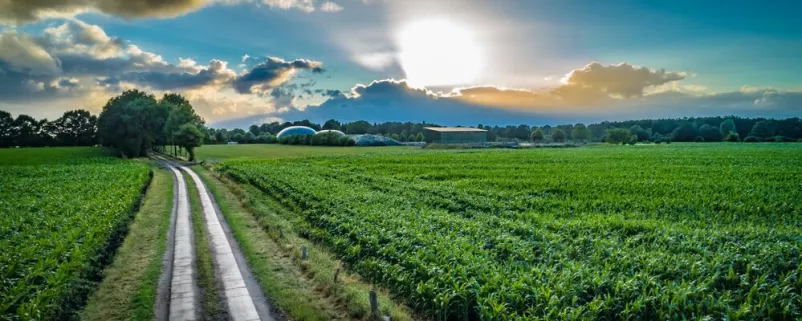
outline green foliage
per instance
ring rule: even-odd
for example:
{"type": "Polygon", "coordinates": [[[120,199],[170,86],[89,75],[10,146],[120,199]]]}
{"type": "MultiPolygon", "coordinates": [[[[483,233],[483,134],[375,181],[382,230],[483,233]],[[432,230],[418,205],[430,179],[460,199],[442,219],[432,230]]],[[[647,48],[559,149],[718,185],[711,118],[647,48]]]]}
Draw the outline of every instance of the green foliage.
{"type": "Polygon", "coordinates": [[[176,145],[180,146],[186,149],[190,156],[190,161],[194,161],[195,157],[195,153],[194,152],[195,148],[200,147],[203,143],[204,134],[194,125],[190,123],[185,123],[179,127],[178,130],[172,133],[172,139],[176,145]]]}
{"type": "Polygon", "coordinates": [[[566,134],[565,133],[562,129],[558,128],[555,128],[552,132],[552,140],[555,142],[564,142],[566,138],[566,134]]]}
{"type": "Polygon", "coordinates": [[[117,149],[125,155],[131,157],[145,156],[148,150],[152,147],[157,134],[160,130],[163,123],[158,115],[163,114],[154,97],[138,90],[129,90],[118,96],[111,98],[104,107],[98,119],[98,133],[103,144],[117,149]]]}
{"type": "Polygon", "coordinates": [[[672,141],[683,142],[690,142],[695,141],[696,137],[698,136],[698,132],[696,128],[690,123],[684,123],[674,130],[672,131],[671,136],[672,141]]]}
{"type": "Polygon", "coordinates": [[[0,320],[64,320],[72,318],[77,309],[81,307],[122,240],[144,188],[149,180],[149,170],[145,164],[108,157],[85,157],[94,154],[102,155],[103,148],[48,148],[23,151],[9,150],[43,161],[37,165],[6,165],[0,167],[0,234],[0,320]]]}
{"type": "Polygon", "coordinates": [[[538,128],[533,131],[532,132],[530,138],[533,142],[540,142],[544,140],[544,135],[541,129],[539,128],[538,128]]]}
{"type": "Polygon", "coordinates": [[[672,320],[677,319],[796,319],[802,316],[802,303],[797,299],[802,277],[799,263],[802,203],[792,201],[802,197],[798,184],[802,179],[800,145],[683,144],[656,148],[623,148],[540,150],[497,152],[429,152],[382,155],[325,157],[286,160],[226,161],[216,167],[239,181],[251,184],[299,215],[292,227],[303,236],[326,245],[363,278],[386,287],[421,314],[437,319],[531,320],[540,319],[672,320]]]}
{"type": "Polygon", "coordinates": [[[774,132],[771,127],[771,124],[767,121],[759,121],[753,126],[748,136],[752,136],[763,139],[769,138],[773,136],[774,132]]]}
{"type": "Polygon", "coordinates": [[[608,143],[615,144],[619,144],[624,143],[629,141],[630,137],[630,133],[628,130],[620,128],[613,128],[607,130],[605,140],[608,143]]]}
{"type": "Polygon", "coordinates": [[[426,140],[425,137],[422,132],[418,132],[416,136],[415,137],[415,141],[420,142],[424,142],[426,140]]]}
{"type": "Polygon", "coordinates": [[[649,132],[638,125],[633,125],[630,129],[630,134],[634,135],[637,137],[637,141],[645,141],[649,140],[650,136],[649,132]]]}
{"type": "Polygon", "coordinates": [[[577,141],[586,141],[590,139],[591,137],[591,133],[587,127],[585,125],[581,124],[576,124],[578,125],[575,125],[571,133],[572,140],[573,139],[577,141]]]}
{"type": "Polygon", "coordinates": [[[700,127],[699,128],[698,132],[699,136],[706,142],[718,142],[722,141],[722,136],[718,129],[709,125],[705,124],[700,127]]]}
{"type": "Polygon", "coordinates": [[[740,142],[740,137],[737,132],[731,131],[730,131],[727,135],[725,140],[728,142],[740,142]]]}
{"type": "Polygon", "coordinates": [[[733,119],[728,119],[724,121],[719,125],[719,133],[720,133],[722,137],[726,137],[731,133],[738,133],[737,128],[733,119]]]}

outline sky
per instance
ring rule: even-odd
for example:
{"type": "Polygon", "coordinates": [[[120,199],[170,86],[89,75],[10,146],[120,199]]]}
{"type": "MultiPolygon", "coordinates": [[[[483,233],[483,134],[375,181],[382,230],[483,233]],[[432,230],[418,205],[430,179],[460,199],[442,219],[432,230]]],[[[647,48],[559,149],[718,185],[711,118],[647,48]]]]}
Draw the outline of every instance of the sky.
{"type": "Polygon", "coordinates": [[[427,0],[8,0],[0,2],[0,110],[52,120],[70,109],[86,109],[97,114],[108,99],[128,89],[144,90],[159,96],[172,91],[186,96],[205,121],[215,127],[244,127],[255,123],[309,119],[319,123],[331,118],[343,121],[423,121],[445,125],[589,123],[604,120],[729,115],[782,118],[802,116],[802,1],[659,1],[427,0]]]}

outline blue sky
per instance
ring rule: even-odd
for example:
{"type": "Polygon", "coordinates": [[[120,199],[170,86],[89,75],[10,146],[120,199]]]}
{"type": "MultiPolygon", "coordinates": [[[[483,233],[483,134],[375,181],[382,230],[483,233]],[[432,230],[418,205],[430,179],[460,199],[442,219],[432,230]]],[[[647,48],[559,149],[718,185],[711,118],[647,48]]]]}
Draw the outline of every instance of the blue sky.
{"type": "Polygon", "coordinates": [[[184,93],[208,122],[236,126],[268,120],[327,119],[388,121],[425,120],[456,124],[474,124],[484,119],[501,123],[547,123],[647,117],[677,117],[727,113],[748,116],[789,117],[802,115],[802,18],[802,3],[795,1],[748,2],[744,1],[500,1],[300,0],[173,0],[156,2],[113,0],[88,1],[74,0],[32,3],[22,0],[11,0],[0,5],[0,94],[0,110],[54,118],[67,109],[82,108],[97,112],[105,100],[125,89],[136,88],[156,93],[175,92],[184,93]]]}

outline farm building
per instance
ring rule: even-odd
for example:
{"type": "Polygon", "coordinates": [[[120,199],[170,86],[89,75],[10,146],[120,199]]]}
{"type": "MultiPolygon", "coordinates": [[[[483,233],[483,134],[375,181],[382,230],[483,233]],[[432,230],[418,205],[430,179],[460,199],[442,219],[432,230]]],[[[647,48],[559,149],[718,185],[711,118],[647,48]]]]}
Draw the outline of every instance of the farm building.
{"type": "Polygon", "coordinates": [[[487,139],[487,130],[467,127],[424,127],[425,131],[426,142],[429,143],[452,144],[479,144],[486,143],[487,139]]]}

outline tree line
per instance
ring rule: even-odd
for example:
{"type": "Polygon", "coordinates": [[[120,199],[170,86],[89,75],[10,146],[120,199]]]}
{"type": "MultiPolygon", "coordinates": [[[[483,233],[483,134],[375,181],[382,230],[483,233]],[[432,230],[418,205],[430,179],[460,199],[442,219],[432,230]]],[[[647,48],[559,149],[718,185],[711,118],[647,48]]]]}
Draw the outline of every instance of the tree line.
{"type": "MultiPolygon", "coordinates": [[[[133,157],[142,156],[152,149],[175,153],[177,148],[186,149],[194,159],[194,148],[202,144],[249,143],[279,143],[276,134],[285,128],[292,126],[305,126],[318,130],[329,129],[342,131],[347,134],[367,134],[382,135],[403,142],[424,141],[423,127],[439,127],[439,125],[423,122],[394,122],[372,123],[366,121],[342,122],[332,119],[320,124],[305,120],[290,122],[271,122],[233,130],[209,128],[184,97],[177,94],[166,94],[160,99],[139,90],[129,90],[109,100],[97,117],[85,110],[70,110],[54,121],[41,120],[22,114],[14,118],[8,112],[0,111],[0,147],[79,146],[103,145],[116,148],[125,155],[133,157]]],[[[799,141],[802,137],[802,121],[798,118],[776,119],[725,116],[692,118],[607,121],[586,125],[582,124],[548,125],[539,127],[523,124],[515,126],[490,126],[478,124],[477,128],[487,130],[488,141],[510,141],[561,142],[567,141],[625,143],[649,141],[655,142],[774,141],[799,141]]]]}
{"type": "Polygon", "coordinates": [[[190,159],[194,159],[194,149],[203,143],[205,127],[203,119],[197,115],[189,102],[179,94],[165,94],[161,99],[139,90],[129,90],[107,101],[98,117],[85,110],[72,110],[66,112],[59,118],[50,122],[46,119],[38,120],[28,115],[22,114],[14,118],[7,112],[0,110],[0,147],[84,146],[100,145],[115,148],[124,156],[129,157],[147,156],[148,151],[155,150],[176,153],[179,146],[188,152],[190,159]]]}

